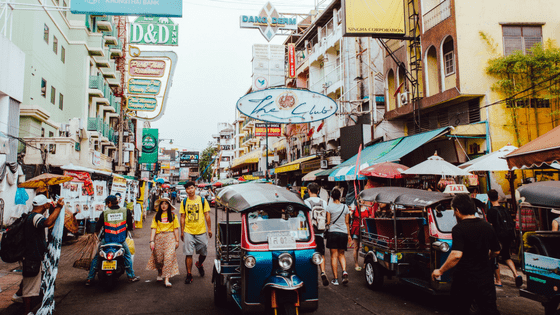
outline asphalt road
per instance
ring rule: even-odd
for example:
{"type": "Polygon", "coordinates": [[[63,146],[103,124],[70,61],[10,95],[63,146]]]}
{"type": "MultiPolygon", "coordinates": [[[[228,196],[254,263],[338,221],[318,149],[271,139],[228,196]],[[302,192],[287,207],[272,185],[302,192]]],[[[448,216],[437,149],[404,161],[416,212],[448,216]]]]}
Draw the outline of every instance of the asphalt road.
{"type": "MultiPolygon", "coordinates": [[[[87,271],[73,268],[72,261],[62,260],[55,291],[56,315],[93,314],[236,314],[235,305],[224,303],[218,307],[214,305],[211,278],[211,268],[214,257],[214,236],[209,243],[209,256],[205,264],[206,276],[201,278],[195,268],[193,283],[188,285],[183,283],[186,273],[181,245],[177,252],[181,274],[171,279],[173,287],[168,289],[160,282],[156,282],[156,272],[145,270],[150,253],[149,244],[149,224],[144,222],[144,227],[133,232],[137,251],[134,257],[135,273],[141,277],[140,282],[128,283],[125,276],[121,277],[117,286],[112,292],[105,292],[96,281],[92,287],[85,287],[84,282],[87,275],[87,271]]],[[[450,308],[449,298],[444,296],[431,296],[393,280],[386,280],[382,290],[375,292],[366,288],[362,270],[358,272],[349,267],[349,286],[319,286],[319,309],[313,314],[446,314],[450,308]]],[[[504,287],[498,289],[498,307],[502,314],[544,314],[544,308],[538,303],[519,297],[518,291],[513,284],[512,279],[504,277],[504,287]]],[[[353,266],[351,253],[349,250],[346,255],[349,266],[353,266]]],[[[220,218],[225,219],[224,211],[218,210],[220,218]]],[[[151,222],[153,214],[148,215],[147,222],[151,222]]],[[[68,250],[71,245],[63,246],[63,251],[68,250]]],[[[327,264],[329,278],[331,274],[329,263],[327,264]]],[[[214,209],[212,209],[212,223],[214,224],[214,209]]],[[[327,253],[327,263],[331,259],[327,253]]]]}

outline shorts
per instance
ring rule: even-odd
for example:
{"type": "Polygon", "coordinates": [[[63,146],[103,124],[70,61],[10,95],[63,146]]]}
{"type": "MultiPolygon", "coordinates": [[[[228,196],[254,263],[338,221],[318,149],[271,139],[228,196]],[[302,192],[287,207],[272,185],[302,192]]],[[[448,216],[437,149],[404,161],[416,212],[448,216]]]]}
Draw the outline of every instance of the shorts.
{"type": "Polygon", "coordinates": [[[320,253],[323,257],[325,254],[325,248],[324,239],[322,235],[315,234],[316,249],[318,253],[320,253]]]}
{"type": "Polygon", "coordinates": [[[348,234],[346,233],[334,232],[329,232],[327,238],[327,248],[332,249],[334,249],[347,250],[348,238],[348,234]]]}
{"type": "Polygon", "coordinates": [[[499,255],[503,261],[510,259],[511,259],[510,250],[511,245],[514,239],[508,238],[504,239],[499,239],[499,241],[501,245],[501,249],[499,255]]]}
{"type": "Polygon", "coordinates": [[[188,233],[184,233],[184,240],[183,253],[187,256],[192,256],[196,252],[197,255],[207,256],[207,250],[208,240],[207,233],[200,234],[196,235],[192,235],[188,233]]]}
{"type": "Polygon", "coordinates": [[[32,297],[39,296],[40,294],[41,285],[42,273],[42,265],[39,272],[35,277],[23,277],[22,284],[22,297],[32,297]]]}

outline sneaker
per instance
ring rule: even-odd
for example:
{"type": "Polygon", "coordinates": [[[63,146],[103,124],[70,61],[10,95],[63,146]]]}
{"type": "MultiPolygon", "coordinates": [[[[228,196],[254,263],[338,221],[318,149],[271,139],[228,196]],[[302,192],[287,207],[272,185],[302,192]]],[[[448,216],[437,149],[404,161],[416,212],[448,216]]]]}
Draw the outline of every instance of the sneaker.
{"type": "Polygon", "coordinates": [[[327,277],[325,273],[321,273],[321,277],[323,285],[324,286],[328,286],[329,284],[328,278],[327,277]]]}
{"type": "Polygon", "coordinates": [[[523,284],[523,279],[521,275],[518,275],[515,280],[515,283],[517,287],[521,287],[523,284]]]}
{"type": "Polygon", "coordinates": [[[342,276],[343,280],[342,279],[342,284],[346,285],[348,282],[348,273],[345,271],[344,271],[342,276]]]}
{"type": "Polygon", "coordinates": [[[205,273],[204,268],[202,264],[199,264],[199,262],[196,262],[195,265],[198,270],[201,277],[204,277],[205,273]]]}
{"type": "Polygon", "coordinates": [[[193,279],[192,274],[188,273],[185,280],[185,284],[189,284],[193,282],[193,279]]]}
{"type": "Polygon", "coordinates": [[[85,286],[91,286],[92,282],[92,280],[91,279],[87,279],[85,283],[85,286]]]}
{"type": "Polygon", "coordinates": [[[159,282],[163,281],[163,277],[161,276],[157,276],[156,281],[159,282]]]}
{"type": "Polygon", "coordinates": [[[166,280],[165,278],[165,286],[168,288],[172,287],[172,285],[167,278],[166,280]]]}
{"type": "Polygon", "coordinates": [[[16,303],[23,303],[23,301],[22,296],[18,296],[15,292],[14,295],[13,295],[11,300],[16,303]]]}
{"type": "Polygon", "coordinates": [[[134,276],[136,277],[130,278],[127,280],[130,282],[136,282],[140,280],[140,277],[138,276],[134,276]]]}
{"type": "Polygon", "coordinates": [[[331,280],[331,284],[337,286],[339,285],[338,279],[334,278],[336,279],[331,280]]]}

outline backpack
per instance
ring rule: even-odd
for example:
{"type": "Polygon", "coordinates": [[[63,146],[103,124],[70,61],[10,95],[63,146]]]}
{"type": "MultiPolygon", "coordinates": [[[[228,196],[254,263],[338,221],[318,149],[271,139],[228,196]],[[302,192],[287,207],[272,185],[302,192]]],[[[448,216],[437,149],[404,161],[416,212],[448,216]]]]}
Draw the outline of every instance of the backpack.
{"type": "Polygon", "coordinates": [[[309,202],[311,206],[311,213],[312,223],[315,228],[316,228],[317,232],[321,233],[323,232],[327,229],[326,216],[326,211],[323,206],[321,201],[317,202],[312,202],[314,201],[309,200],[309,202]]]}
{"type": "Polygon", "coordinates": [[[503,238],[515,237],[515,224],[512,219],[510,214],[508,213],[506,209],[500,206],[501,207],[494,207],[497,212],[497,233],[498,237],[503,238]]]}
{"type": "Polygon", "coordinates": [[[24,229],[29,215],[25,213],[20,217],[14,223],[7,227],[5,232],[3,233],[2,238],[0,245],[0,257],[4,262],[9,263],[14,263],[22,260],[25,252],[26,246],[24,229]]]}
{"type": "MultiPolygon", "coordinates": [[[[188,198],[188,195],[187,197],[183,199],[183,209],[187,210],[186,209],[186,202],[188,198]]],[[[205,198],[201,196],[199,197],[201,197],[202,209],[203,210],[204,210],[205,198]]]]}

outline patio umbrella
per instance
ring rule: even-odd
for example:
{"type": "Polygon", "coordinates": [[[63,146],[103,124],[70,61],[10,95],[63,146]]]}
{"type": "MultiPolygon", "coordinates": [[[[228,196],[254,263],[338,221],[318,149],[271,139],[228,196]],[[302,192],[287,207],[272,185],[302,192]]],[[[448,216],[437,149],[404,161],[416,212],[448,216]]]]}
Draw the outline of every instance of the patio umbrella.
{"type": "Polygon", "coordinates": [[[442,157],[437,156],[437,152],[432,156],[425,161],[410,168],[401,174],[431,175],[454,176],[464,176],[471,175],[470,173],[446,161],[442,157]]]}
{"type": "Polygon", "coordinates": [[[207,186],[209,184],[205,183],[201,183],[196,186],[199,188],[203,188],[207,186]]]}
{"type": "Polygon", "coordinates": [[[159,178],[155,180],[155,182],[163,184],[164,183],[164,179],[163,178],[159,178]]]}
{"type": "Polygon", "coordinates": [[[470,172],[473,171],[509,171],[510,169],[508,166],[507,161],[504,157],[508,154],[512,152],[518,148],[510,145],[506,145],[499,150],[485,155],[462,164],[458,167],[470,172]]]}
{"type": "Polygon", "coordinates": [[[217,187],[222,187],[223,184],[221,183],[223,182],[217,181],[213,183],[212,182],[212,186],[217,187]]]}
{"type": "Polygon", "coordinates": [[[227,178],[223,180],[220,180],[220,182],[221,182],[223,186],[233,185],[235,184],[239,184],[239,181],[233,178],[227,178]]]}
{"type": "Polygon", "coordinates": [[[40,175],[26,181],[18,185],[18,187],[25,188],[38,188],[55,185],[61,184],[72,180],[74,177],[47,173],[45,173],[40,175]]]}
{"type": "Polygon", "coordinates": [[[317,169],[305,175],[302,179],[302,181],[313,181],[317,179],[316,174],[324,170],[322,169],[317,169]]]}
{"type": "Polygon", "coordinates": [[[168,184],[164,184],[160,187],[165,188],[170,188],[170,185],[168,184]]]}
{"type": "Polygon", "coordinates": [[[387,162],[378,163],[361,170],[359,173],[365,176],[387,178],[402,178],[403,176],[402,172],[409,169],[409,167],[397,163],[387,162]]]}

